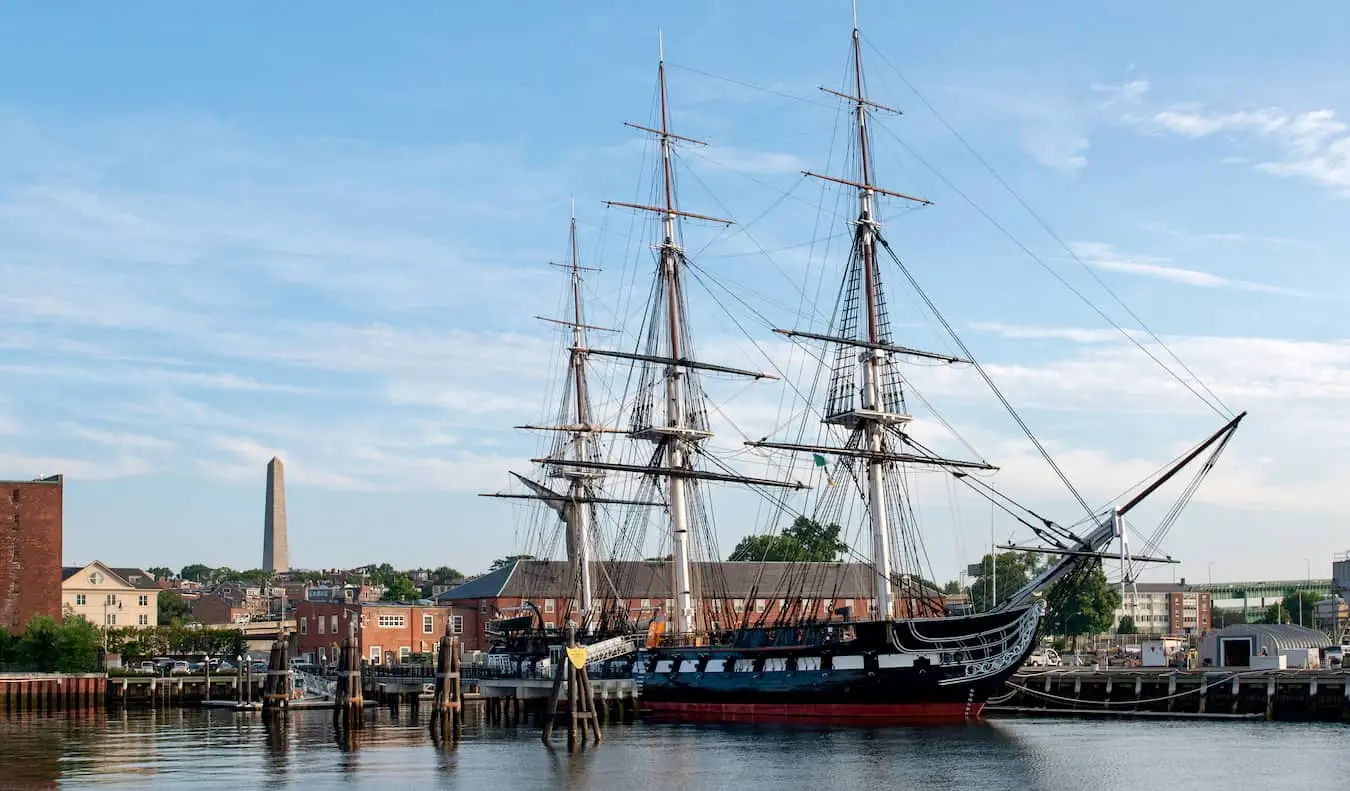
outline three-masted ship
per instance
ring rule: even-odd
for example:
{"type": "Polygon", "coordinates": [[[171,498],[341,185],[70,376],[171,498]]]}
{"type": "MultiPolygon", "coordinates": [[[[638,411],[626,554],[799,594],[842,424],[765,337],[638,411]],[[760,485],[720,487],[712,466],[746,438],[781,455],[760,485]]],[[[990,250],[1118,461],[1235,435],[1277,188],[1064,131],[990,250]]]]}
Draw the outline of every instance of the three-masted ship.
{"type": "MultiPolygon", "coordinates": [[[[820,524],[833,520],[852,499],[867,539],[860,564],[868,580],[859,608],[840,607],[821,582],[840,569],[790,574],[779,567],[773,612],[701,607],[690,551],[691,531],[702,510],[695,501],[705,483],[727,483],[769,493],[807,488],[799,481],[741,475],[733,466],[714,461],[707,445],[712,436],[700,374],[764,379],[772,376],[695,358],[684,287],[688,261],[677,230],[681,221],[730,222],[681,209],[675,196],[672,147],[699,142],[670,131],[664,58],[658,66],[659,122],[651,127],[628,124],[654,137],[661,151],[656,202],[608,204],[657,217],[656,273],[639,347],[631,352],[588,347],[578,291],[572,318],[567,420],[546,429],[560,434],[549,455],[532,460],[567,485],[562,491],[525,478],[529,497],[546,501],[567,528],[570,570],[583,640],[613,638],[598,621],[591,573],[604,562],[594,557],[589,530],[599,508],[662,508],[668,530],[669,608],[633,642],[644,707],[658,715],[695,719],[797,718],[874,723],[918,719],[975,717],[1033,651],[1046,605],[1042,592],[1099,564],[1106,546],[1124,535],[1124,514],[1197,458],[1222,451],[1242,416],[1230,421],[1123,506],[1109,508],[1077,532],[1038,516],[1023,521],[1059,560],[988,612],[949,615],[936,592],[915,581],[914,569],[897,562],[914,521],[905,475],[919,467],[960,478],[997,469],[986,461],[947,458],[911,437],[903,367],[909,362],[976,365],[974,358],[910,348],[894,338],[882,278],[885,262],[904,268],[883,235],[875,204],[884,200],[929,203],[875,183],[870,123],[874,113],[891,111],[865,96],[860,32],[854,25],[850,90],[824,90],[851,108],[853,168],[846,174],[805,173],[856,195],[856,215],[834,316],[824,328],[774,330],[817,351],[826,387],[812,419],[818,420],[817,441],[772,439],[745,443],[761,452],[807,454],[817,465],[830,464],[809,516],[820,524]],[[648,444],[645,463],[621,463],[598,451],[600,431],[587,410],[585,360],[593,354],[631,363],[637,380],[625,441],[648,444]],[[645,496],[605,496],[595,484],[602,473],[633,476],[648,483],[645,496]]],[[[770,495],[776,524],[799,517],[783,497],[770,495]]]]}

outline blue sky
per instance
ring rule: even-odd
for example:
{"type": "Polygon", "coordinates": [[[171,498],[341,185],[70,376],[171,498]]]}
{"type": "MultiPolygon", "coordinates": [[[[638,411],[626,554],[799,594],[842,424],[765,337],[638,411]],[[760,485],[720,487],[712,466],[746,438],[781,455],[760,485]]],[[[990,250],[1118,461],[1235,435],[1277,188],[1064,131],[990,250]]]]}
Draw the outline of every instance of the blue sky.
{"type": "MultiPolygon", "coordinates": [[[[607,270],[592,280],[595,322],[630,323],[632,266],[648,266],[640,224],[600,201],[644,198],[651,152],[621,121],[651,122],[658,27],[664,30],[675,126],[714,145],[683,153],[680,192],[686,209],[740,220],[725,234],[691,226],[687,244],[703,265],[781,326],[794,322],[800,287],[824,270],[807,255],[823,191],[798,171],[828,168],[839,108],[815,86],[840,86],[848,53],[848,4],[772,2],[593,3],[561,10],[551,4],[237,3],[213,12],[145,1],[116,8],[30,5],[5,12],[0,68],[0,478],[67,474],[65,560],[147,565],[259,564],[265,461],[277,452],[287,463],[292,563],[309,568],[379,561],[477,570],[513,548],[525,520],[476,492],[500,489],[538,445],[509,426],[544,417],[560,339],[531,317],[557,311],[563,283],[547,262],[564,258],[569,197],[576,195],[584,258],[607,270]]],[[[1100,500],[1115,494],[1220,424],[949,187],[948,181],[1127,327],[1134,324],[906,86],[913,85],[1089,266],[1231,407],[1251,410],[1250,420],[1166,545],[1192,579],[1264,578],[1318,575],[1345,540],[1350,348],[1344,338],[1350,194],[1350,58],[1336,39],[1350,13],[1329,2],[1288,7],[1144,3],[1085,12],[1080,4],[861,2],[870,94],[907,112],[876,133],[881,182],[936,201],[924,210],[884,209],[887,236],[1082,490],[1100,500]]],[[[920,370],[913,382],[1001,472],[1002,487],[1070,521],[1079,513],[974,379],[920,370]]],[[[951,510],[934,503],[928,545],[936,576],[949,579],[987,540],[988,511],[970,500],[951,510]]],[[[753,364],[757,352],[701,292],[690,292],[704,348],[730,364],[753,364]]],[[[727,391],[726,421],[757,438],[782,422],[779,390],[727,391]]],[[[723,547],[756,527],[754,508],[732,498],[719,517],[723,547]]],[[[905,320],[915,301],[897,296],[892,309],[909,344],[944,344],[930,322],[905,320]]],[[[740,445],[734,427],[717,441],[727,451],[740,445]]]]}

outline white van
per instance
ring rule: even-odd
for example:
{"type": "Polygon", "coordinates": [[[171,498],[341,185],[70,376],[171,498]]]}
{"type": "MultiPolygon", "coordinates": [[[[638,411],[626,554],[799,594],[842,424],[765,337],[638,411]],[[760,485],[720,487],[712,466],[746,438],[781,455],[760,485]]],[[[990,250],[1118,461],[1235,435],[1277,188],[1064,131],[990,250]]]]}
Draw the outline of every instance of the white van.
{"type": "Polygon", "coordinates": [[[1046,647],[1038,647],[1031,653],[1024,665],[1031,667],[1057,667],[1061,665],[1061,659],[1057,652],[1052,648],[1046,647]]]}

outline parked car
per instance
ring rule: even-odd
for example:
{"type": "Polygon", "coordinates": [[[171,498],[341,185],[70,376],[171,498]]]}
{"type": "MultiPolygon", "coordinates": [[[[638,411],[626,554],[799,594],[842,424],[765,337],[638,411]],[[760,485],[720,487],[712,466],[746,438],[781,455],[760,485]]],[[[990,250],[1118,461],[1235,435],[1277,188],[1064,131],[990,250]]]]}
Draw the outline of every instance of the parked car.
{"type": "Polygon", "coordinates": [[[1061,665],[1061,659],[1057,652],[1052,648],[1046,647],[1039,647],[1032,651],[1025,664],[1030,667],[1057,667],[1061,665]]]}

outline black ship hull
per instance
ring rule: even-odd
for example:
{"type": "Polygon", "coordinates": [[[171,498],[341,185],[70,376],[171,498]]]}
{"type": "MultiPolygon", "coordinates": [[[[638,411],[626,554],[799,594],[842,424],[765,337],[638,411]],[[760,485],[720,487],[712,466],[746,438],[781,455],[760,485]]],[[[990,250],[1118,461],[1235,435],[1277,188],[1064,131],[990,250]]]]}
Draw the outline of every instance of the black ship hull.
{"type": "Polygon", "coordinates": [[[686,720],[733,721],[751,719],[833,721],[875,724],[921,720],[962,720],[979,718],[986,701],[1000,692],[1033,649],[1042,609],[1039,603],[1005,612],[962,617],[867,622],[742,631],[727,645],[655,647],[643,652],[637,672],[644,708],[658,717],[686,720]]]}

